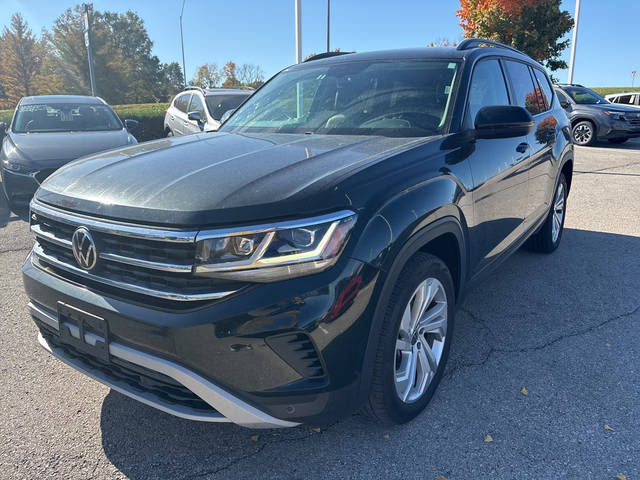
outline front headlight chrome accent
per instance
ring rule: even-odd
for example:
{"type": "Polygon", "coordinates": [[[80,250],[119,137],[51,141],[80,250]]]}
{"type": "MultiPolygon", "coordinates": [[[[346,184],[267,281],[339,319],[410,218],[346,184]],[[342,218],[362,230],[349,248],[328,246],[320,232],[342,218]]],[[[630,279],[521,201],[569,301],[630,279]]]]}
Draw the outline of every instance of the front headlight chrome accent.
{"type": "Polygon", "coordinates": [[[347,210],[302,220],[275,223],[270,225],[260,225],[252,227],[203,231],[198,234],[196,240],[196,249],[195,274],[231,280],[262,282],[272,282],[307,275],[325,270],[335,264],[342,251],[356,220],[356,213],[347,210]]]}

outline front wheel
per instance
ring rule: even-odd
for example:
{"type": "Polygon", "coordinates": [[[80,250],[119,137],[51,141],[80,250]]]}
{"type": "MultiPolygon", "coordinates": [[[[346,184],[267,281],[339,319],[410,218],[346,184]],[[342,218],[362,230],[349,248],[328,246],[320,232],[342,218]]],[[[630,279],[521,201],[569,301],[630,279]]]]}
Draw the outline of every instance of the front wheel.
{"type": "Polygon", "coordinates": [[[592,122],[587,120],[584,120],[579,122],[573,127],[572,132],[573,142],[578,145],[585,146],[589,146],[594,144],[596,140],[595,126],[592,122]]]}
{"type": "Polygon", "coordinates": [[[417,253],[407,263],[401,273],[387,306],[376,355],[372,387],[365,411],[378,419],[394,423],[404,423],[412,419],[422,412],[432,397],[442,377],[449,352],[454,320],[454,286],[449,270],[440,258],[424,253],[417,253]]]}
{"type": "Polygon", "coordinates": [[[552,253],[559,245],[563,234],[567,199],[568,188],[565,176],[561,173],[556,189],[552,205],[545,221],[540,230],[529,238],[526,245],[530,250],[542,253],[552,253]]]}

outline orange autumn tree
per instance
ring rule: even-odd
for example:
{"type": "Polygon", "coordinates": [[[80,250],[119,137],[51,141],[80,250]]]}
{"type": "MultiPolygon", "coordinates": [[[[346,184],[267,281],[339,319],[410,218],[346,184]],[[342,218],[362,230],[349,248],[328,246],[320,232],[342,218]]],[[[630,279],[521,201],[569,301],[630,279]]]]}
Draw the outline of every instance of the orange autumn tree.
{"type": "Polygon", "coordinates": [[[560,59],[561,53],[569,44],[569,39],[561,40],[572,28],[573,20],[568,12],[560,9],[560,0],[460,0],[461,7],[457,12],[465,37],[478,37],[501,42],[519,49],[552,70],[567,68],[566,62],[560,59]]]}

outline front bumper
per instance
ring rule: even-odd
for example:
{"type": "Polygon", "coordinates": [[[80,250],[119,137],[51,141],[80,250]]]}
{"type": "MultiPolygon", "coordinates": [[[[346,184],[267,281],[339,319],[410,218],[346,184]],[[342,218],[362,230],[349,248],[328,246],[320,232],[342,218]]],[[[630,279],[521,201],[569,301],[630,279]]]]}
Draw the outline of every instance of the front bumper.
{"type": "Polygon", "coordinates": [[[627,122],[617,121],[609,123],[603,123],[600,127],[597,138],[604,139],[631,138],[640,137],[640,125],[633,125],[627,122]]]}
{"type": "MultiPolygon", "coordinates": [[[[307,423],[323,424],[344,415],[358,407],[362,364],[370,320],[370,297],[378,273],[372,267],[352,259],[343,259],[333,268],[320,274],[275,284],[262,285],[226,299],[195,308],[158,309],[110,296],[60,277],[42,267],[30,255],[23,268],[23,279],[30,302],[31,315],[40,329],[40,343],[57,358],[97,380],[124,394],[168,413],[189,419],[214,422],[232,422],[249,427],[281,427],[307,423]],[[59,332],[58,301],[105,319],[109,327],[108,346],[111,362],[106,365],[76,351],[71,346],[60,343],[59,332]],[[312,341],[324,371],[324,375],[308,378],[301,374],[296,361],[274,341],[287,335],[299,335],[312,341]],[[155,387],[159,383],[186,396],[192,396],[183,402],[155,387]]],[[[85,333],[85,343],[102,341],[94,333],[85,333]]],[[[81,332],[72,325],[64,324],[78,340],[81,332]]]]}

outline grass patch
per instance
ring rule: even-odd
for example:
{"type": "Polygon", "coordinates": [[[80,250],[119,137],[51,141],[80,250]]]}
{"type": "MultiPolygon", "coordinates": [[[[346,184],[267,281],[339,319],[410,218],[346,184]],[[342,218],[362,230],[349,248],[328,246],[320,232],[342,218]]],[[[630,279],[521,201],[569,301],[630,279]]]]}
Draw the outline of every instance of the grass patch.
{"type": "Polygon", "coordinates": [[[603,96],[610,94],[619,93],[625,92],[640,91],[640,87],[593,87],[590,89],[603,96]]]}

